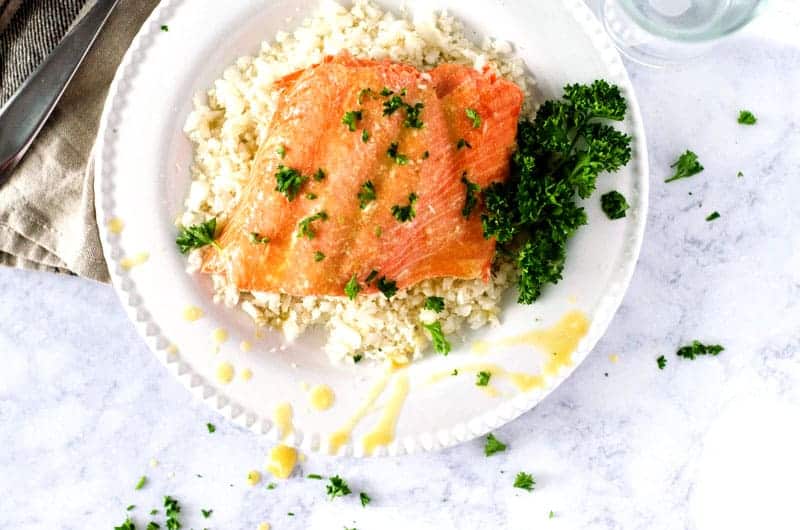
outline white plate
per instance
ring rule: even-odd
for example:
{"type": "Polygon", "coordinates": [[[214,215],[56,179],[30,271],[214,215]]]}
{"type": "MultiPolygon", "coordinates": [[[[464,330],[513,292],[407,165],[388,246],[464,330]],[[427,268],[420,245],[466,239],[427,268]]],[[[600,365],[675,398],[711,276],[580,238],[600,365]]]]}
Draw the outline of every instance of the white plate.
{"type": "MultiPolygon", "coordinates": [[[[328,435],[343,425],[364,398],[382,368],[377,366],[331,366],[314,335],[273,354],[267,351],[283,343],[278,333],[267,331],[261,340],[253,340],[254,328],[245,314],[213,303],[208,279],[184,274],[185,260],[176,250],[174,221],[188,190],[191,144],[181,131],[195,93],[205,91],[237,57],[257,52],[260,41],[270,39],[277,30],[291,28],[317,4],[314,0],[291,1],[239,0],[222,4],[217,0],[164,0],[147,21],[124,58],[108,95],[100,129],[95,190],[104,251],[118,295],[153,351],[188,388],[226,416],[272,438],[279,438],[271,418],[275,405],[286,400],[293,404],[295,432],[286,442],[310,450],[326,450],[328,435]],[[300,382],[329,384],[336,393],[336,404],[326,412],[312,411],[300,382]],[[224,360],[253,370],[253,380],[220,385],[215,378],[216,365],[224,360]],[[120,266],[121,258],[149,251],[149,261],[129,271],[120,266]],[[211,331],[221,327],[229,331],[230,338],[216,355],[212,350],[211,331]],[[202,308],[206,317],[191,324],[181,316],[188,304],[202,308]],[[105,228],[112,217],[124,220],[125,230],[119,236],[105,228]],[[253,341],[253,350],[245,354],[238,349],[241,340],[253,341]],[[168,354],[169,344],[178,346],[179,354],[168,354]]],[[[599,178],[598,192],[585,205],[590,220],[570,244],[564,279],[532,306],[516,306],[511,295],[507,297],[500,327],[475,334],[481,338],[499,338],[550,325],[572,308],[587,314],[592,324],[573,356],[573,365],[548,380],[545,388],[521,394],[501,384],[502,395],[494,398],[476,388],[474,374],[446,378],[438,384],[425,384],[430,374],[475,361],[466,342],[447,357],[430,355],[409,370],[412,389],[397,423],[396,440],[375,454],[402,454],[448,446],[478,436],[507,422],[533,407],[583,360],[606,329],[630,281],[643,236],[647,206],[648,172],[644,133],[638,106],[619,56],[588,8],[579,0],[484,0],[434,3],[445,6],[479,39],[486,34],[512,42],[537,80],[544,97],[556,97],[564,84],[604,78],[622,87],[629,104],[628,118],[621,126],[634,137],[632,161],[624,171],[599,178]],[[610,222],[599,209],[599,194],[618,188],[632,204],[626,219],[610,222]]],[[[494,352],[481,360],[508,367],[535,366],[544,354],[517,347],[494,352]]],[[[358,425],[352,442],[341,453],[363,455],[360,439],[379,419],[374,410],[358,425]]],[[[380,1],[384,7],[398,8],[399,1],[380,1]]]]}

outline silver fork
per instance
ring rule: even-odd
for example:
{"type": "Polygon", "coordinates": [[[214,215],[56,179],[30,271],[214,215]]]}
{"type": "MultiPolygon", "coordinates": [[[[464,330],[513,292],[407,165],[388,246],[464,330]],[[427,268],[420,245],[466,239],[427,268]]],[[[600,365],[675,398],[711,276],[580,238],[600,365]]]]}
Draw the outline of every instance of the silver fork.
{"type": "Polygon", "coordinates": [[[107,19],[119,0],[96,0],[95,4],[61,41],[56,48],[18,90],[0,111],[0,185],[4,182],[22,159],[51,114],[73,76],[88,52],[107,19]]]}

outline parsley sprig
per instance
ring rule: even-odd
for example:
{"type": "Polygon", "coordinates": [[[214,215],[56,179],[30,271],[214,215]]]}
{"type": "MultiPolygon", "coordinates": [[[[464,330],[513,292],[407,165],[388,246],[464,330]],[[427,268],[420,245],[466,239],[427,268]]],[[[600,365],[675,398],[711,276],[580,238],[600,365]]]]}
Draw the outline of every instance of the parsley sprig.
{"type": "Polygon", "coordinates": [[[346,481],[339,476],[336,475],[329,478],[329,483],[326,487],[326,492],[331,501],[335,498],[351,494],[351,491],[346,481]]]}
{"type": "Polygon", "coordinates": [[[276,186],[275,190],[284,194],[289,201],[294,200],[303,184],[308,179],[297,170],[280,164],[275,174],[276,182],[276,186]]]}
{"type": "Polygon", "coordinates": [[[490,432],[487,436],[484,449],[485,456],[490,456],[496,453],[505,451],[507,447],[504,443],[499,440],[490,432]]]}
{"type": "Polygon", "coordinates": [[[416,214],[414,207],[418,199],[417,193],[411,192],[408,197],[408,204],[403,206],[397,205],[393,205],[391,209],[392,215],[400,222],[409,222],[415,218],[416,214]]]}
{"type": "Polygon", "coordinates": [[[301,220],[298,225],[299,229],[299,236],[309,238],[307,239],[312,239],[316,236],[316,232],[311,224],[317,221],[326,221],[328,218],[328,214],[324,211],[320,211],[312,215],[301,220]]]}
{"type": "Polygon", "coordinates": [[[718,344],[710,345],[704,344],[697,340],[693,340],[691,344],[681,347],[676,353],[677,356],[692,360],[693,360],[700,355],[707,355],[716,356],[724,350],[724,347],[718,344]]]}
{"type": "Polygon", "coordinates": [[[182,228],[176,239],[176,243],[181,253],[185,254],[194,249],[201,248],[208,245],[213,245],[216,249],[221,249],[214,239],[216,231],[216,218],[212,218],[207,221],[202,223],[182,228]]]}
{"type": "Polygon", "coordinates": [[[679,158],[669,166],[675,170],[673,175],[664,181],[667,183],[677,180],[690,177],[703,171],[704,167],[699,163],[698,156],[693,152],[688,150],[679,156],[679,158]]]}
{"type": "Polygon", "coordinates": [[[524,472],[520,472],[516,475],[513,487],[523,489],[530,492],[534,490],[536,482],[532,475],[528,473],[524,472]]]}
{"type": "Polygon", "coordinates": [[[451,350],[451,344],[446,338],[441,328],[439,320],[432,323],[422,323],[423,327],[430,333],[435,351],[446,356],[451,350]]]}

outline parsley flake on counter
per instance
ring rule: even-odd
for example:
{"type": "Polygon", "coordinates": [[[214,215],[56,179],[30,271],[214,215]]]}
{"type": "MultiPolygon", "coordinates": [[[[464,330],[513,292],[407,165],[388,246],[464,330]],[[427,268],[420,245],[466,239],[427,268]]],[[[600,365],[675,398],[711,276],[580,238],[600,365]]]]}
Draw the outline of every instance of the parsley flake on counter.
{"type": "Polygon", "coordinates": [[[397,142],[392,142],[388,150],[387,151],[387,155],[399,165],[406,165],[408,162],[408,156],[398,153],[398,147],[399,147],[397,142]]]}
{"type": "Polygon", "coordinates": [[[693,152],[688,150],[681,155],[679,157],[670,167],[675,169],[674,175],[665,180],[666,183],[680,179],[690,177],[703,171],[704,167],[699,163],[697,155],[693,152]]]}
{"type": "Polygon", "coordinates": [[[661,355],[656,359],[658,368],[662,370],[666,367],[667,363],[665,356],[661,355]]]}
{"type": "Polygon", "coordinates": [[[337,475],[329,478],[329,483],[326,487],[326,492],[330,500],[332,500],[337,497],[342,496],[349,495],[351,491],[347,483],[342,478],[337,475]]]}
{"type": "Polygon", "coordinates": [[[325,221],[329,218],[325,211],[320,211],[300,221],[298,225],[299,229],[299,236],[308,238],[309,239],[313,239],[316,235],[316,233],[311,225],[311,223],[318,221],[325,221]]]}
{"type": "Polygon", "coordinates": [[[179,519],[181,510],[177,500],[168,495],[164,497],[164,503],[165,513],[167,517],[166,522],[166,526],[167,530],[180,530],[181,526],[182,526],[179,519]]]}
{"type": "Polygon", "coordinates": [[[248,237],[250,243],[255,244],[266,244],[270,243],[271,239],[267,236],[263,236],[257,232],[249,232],[248,237]]]}
{"type": "Polygon", "coordinates": [[[207,423],[206,426],[209,433],[214,433],[216,430],[215,424],[207,423]]]}
{"type": "Polygon", "coordinates": [[[122,525],[114,527],[114,530],[136,530],[136,528],[132,520],[128,517],[122,524],[122,525]]]}
{"type": "Polygon", "coordinates": [[[151,509],[152,510],[148,513],[152,516],[155,515],[157,515],[159,511],[158,509],[151,509]]]}
{"type": "Polygon", "coordinates": [[[284,145],[279,145],[277,149],[276,150],[276,154],[281,157],[279,158],[284,158],[286,154],[286,149],[284,145]]]}
{"type": "Polygon", "coordinates": [[[126,511],[131,511],[136,508],[136,505],[130,505],[126,507],[126,511]]]}
{"type": "Polygon", "coordinates": [[[135,490],[140,490],[145,486],[147,482],[147,478],[146,476],[142,476],[136,484],[135,486],[135,490]]]}
{"type": "Polygon", "coordinates": [[[491,377],[491,373],[486,371],[481,371],[477,373],[476,386],[488,386],[491,377]]]}
{"type": "Polygon", "coordinates": [[[738,171],[736,176],[739,177],[739,178],[744,176],[743,172],[742,171],[738,171]]]}
{"type": "Polygon", "coordinates": [[[161,31],[166,32],[170,31],[168,25],[161,25],[160,27],[161,31]]]}
{"type": "Polygon", "coordinates": [[[268,485],[267,483],[266,489],[270,490],[274,490],[277,486],[277,484],[275,483],[269,483],[268,485]]]}
{"type": "Polygon", "coordinates": [[[477,111],[471,108],[466,108],[465,113],[468,119],[472,120],[472,125],[474,129],[480,128],[481,124],[482,124],[482,120],[480,116],[477,111]]]}
{"type": "Polygon", "coordinates": [[[305,476],[307,477],[305,478],[317,480],[322,480],[323,478],[321,475],[317,474],[309,474],[305,476]]]}
{"type": "Polygon", "coordinates": [[[277,184],[275,190],[285,195],[289,201],[294,200],[303,184],[308,179],[297,170],[280,164],[275,174],[277,184]]]}
{"type": "Polygon", "coordinates": [[[418,199],[417,193],[411,192],[408,197],[409,204],[405,206],[393,205],[391,209],[392,215],[400,222],[409,222],[415,218],[416,214],[414,206],[418,199]]]}
{"type": "Polygon", "coordinates": [[[351,278],[344,287],[344,291],[350,300],[354,300],[358,294],[361,290],[361,286],[359,284],[355,273],[351,278]]]}
{"type": "Polygon", "coordinates": [[[717,219],[721,217],[721,216],[718,211],[714,211],[705,218],[706,221],[709,222],[717,219]]]}
{"type": "Polygon", "coordinates": [[[325,179],[326,175],[322,168],[318,168],[317,172],[313,175],[314,180],[317,181],[321,181],[325,179]]]}
{"type": "Polygon", "coordinates": [[[534,490],[535,484],[535,480],[531,474],[523,472],[520,472],[516,475],[513,487],[523,489],[530,492],[534,490]]]}
{"type": "Polygon", "coordinates": [[[377,280],[376,286],[384,295],[388,300],[397,293],[397,286],[396,281],[388,280],[384,276],[377,280]]]}
{"type": "Polygon", "coordinates": [[[212,245],[219,249],[219,245],[214,240],[216,229],[216,218],[212,218],[207,221],[202,223],[182,228],[176,239],[176,243],[181,253],[186,254],[191,250],[201,248],[208,245],[212,245]]]}
{"type": "Polygon", "coordinates": [[[472,145],[466,140],[464,138],[460,138],[457,142],[456,146],[458,151],[465,147],[471,149],[472,145]]]}
{"type": "Polygon", "coordinates": [[[363,112],[360,110],[356,111],[347,111],[344,115],[342,119],[342,124],[347,126],[350,132],[356,131],[356,122],[363,120],[363,112]]]}
{"type": "Polygon", "coordinates": [[[363,143],[367,143],[370,137],[370,136],[369,132],[365,129],[363,129],[362,132],[361,138],[363,143]]]}
{"type": "Polygon", "coordinates": [[[752,125],[756,124],[757,120],[756,116],[752,112],[748,110],[740,110],[737,122],[740,124],[747,125],[752,125]]]}
{"type": "Polygon", "coordinates": [[[442,331],[440,322],[437,321],[429,324],[422,323],[423,327],[430,332],[435,352],[446,355],[451,351],[451,345],[442,331]]]}
{"type": "Polygon", "coordinates": [[[465,172],[461,178],[461,182],[466,186],[466,194],[465,203],[462,209],[462,216],[468,219],[471,213],[477,204],[478,202],[478,195],[480,192],[480,186],[468,180],[465,172]]]}
{"type": "Polygon", "coordinates": [[[432,310],[438,313],[443,312],[445,305],[444,298],[437,296],[428,296],[424,304],[424,309],[432,310]]]}
{"type": "Polygon", "coordinates": [[[370,496],[366,493],[364,492],[360,492],[359,496],[362,507],[366,507],[371,501],[371,500],[370,496]]]}
{"type": "Polygon", "coordinates": [[[315,251],[314,256],[315,263],[316,262],[320,262],[324,260],[326,256],[325,255],[325,254],[320,251],[315,251]]]}
{"type": "Polygon", "coordinates": [[[609,219],[613,220],[626,217],[626,212],[629,207],[625,196],[615,190],[613,190],[601,196],[601,205],[602,209],[609,219]]]}
{"type": "Polygon", "coordinates": [[[160,528],[161,528],[159,524],[153,521],[150,521],[147,526],[145,530],[160,530],[160,528]]]}
{"type": "Polygon", "coordinates": [[[353,361],[354,363],[358,363],[363,359],[363,355],[359,354],[357,354],[353,356],[353,361]]]}
{"type": "Polygon", "coordinates": [[[457,376],[458,374],[458,369],[453,369],[453,370],[450,375],[453,376],[457,376]]]}
{"type": "Polygon", "coordinates": [[[553,519],[555,517],[555,513],[551,510],[549,513],[548,517],[549,519],[553,519]]]}
{"type": "Polygon", "coordinates": [[[370,202],[376,200],[376,194],[375,187],[372,181],[368,181],[362,184],[357,195],[359,201],[359,205],[360,209],[365,209],[370,202]]]}
{"type": "Polygon", "coordinates": [[[213,509],[207,509],[209,510],[203,509],[201,509],[202,516],[205,518],[209,518],[213,513],[213,509]]]}
{"type": "Polygon", "coordinates": [[[699,355],[709,355],[716,356],[725,349],[720,345],[706,345],[694,339],[691,344],[680,348],[676,353],[677,356],[692,360],[693,360],[699,355]]]}
{"type": "Polygon", "coordinates": [[[484,449],[485,456],[490,456],[498,452],[502,452],[506,450],[507,446],[502,442],[495,437],[491,432],[487,436],[484,449]]]}

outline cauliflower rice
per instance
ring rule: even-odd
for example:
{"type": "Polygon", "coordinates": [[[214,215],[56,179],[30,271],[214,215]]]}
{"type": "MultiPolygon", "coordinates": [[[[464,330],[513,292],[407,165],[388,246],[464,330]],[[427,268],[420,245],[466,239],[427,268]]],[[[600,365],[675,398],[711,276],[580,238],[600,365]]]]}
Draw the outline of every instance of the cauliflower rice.
{"type": "MultiPolygon", "coordinates": [[[[179,224],[187,226],[215,217],[224,224],[250,174],[251,163],[264,137],[277,96],[269,89],[275,80],[321,61],[326,56],[345,50],[357,57],[405,62],[425,71],[444,61],[465,64],[480,69],[487,65],[517,84],[526,96],[522,115],[530,115],[532,80],[526,76],[522,63],[512,57],[510,43],[487,38],[480,47],[465,38],[461,25],[445,12],[396,16],[367,0],[356,0],[350,9],[328,0],[292,33],[278,31],[273,43],[263,42],[258,56],[239,58],[207,93],[194,96],[194,109],[183,128],[195,147],[191,186],[179,224]]],[[[216,302],[240,306],[259,325],[269,325],[281,330],[291,342],[311,325],[323,325],[329,330],[325,349],[332,360],[369,358],[404,363],[420,357],[431,341],[421,324],[438,320],[449,341],[466,324],[472,329],[497,323],[502,293],[515,281],[515,270],[509,263],[497,262],[489,282],[443,278],[428,280],[400,291],[389,301],[382,294],[362,295],[351,301],[345,297],[317,296],[294,296],[282,293],[240,292],[221,275],[212,275],[216,302]],[[441,314],[423,308],[427,296],[441,296],[446,304],[441,314]]],[[[202,259],[198,250],[189,255],[188,271],[196,272],[202,259]]]]}

